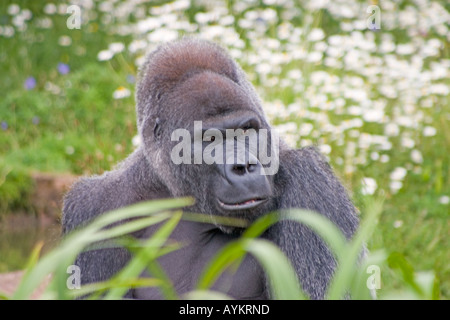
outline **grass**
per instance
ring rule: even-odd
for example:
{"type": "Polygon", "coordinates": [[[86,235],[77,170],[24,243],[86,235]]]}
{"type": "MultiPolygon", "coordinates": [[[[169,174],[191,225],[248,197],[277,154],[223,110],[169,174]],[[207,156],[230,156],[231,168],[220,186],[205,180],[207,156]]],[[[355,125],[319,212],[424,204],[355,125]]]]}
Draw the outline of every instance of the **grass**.
{"type": "Polygon", "coordinates": [[[291,145],[298,147],[313,144],[320,145],[338,174],[346,184],[363,216],[366,211],[364,178],[375,179],[376,187],[372,195],[385,198],[377,229],[368,240],[369,250],[376,252],[384,250],[388,268],[382,270],[383,290],[394,292],[411,279],[411,270],[434,273],[439,284],[439,297],[448,299],[450,295],[449,237],[450,147],[449,54],[442,14],[449,12],[448,4],[432,1],[424,9],[407,1],[398,2],[391,8],[381,2],[382,29],[375,33],[364,29],[366,2],[329,3],[327,7],[314,8],[314,2],[268,5],[264,3],[219,2],[213,6],[204,1],[193,1],[188,8],[170,7],[176,2],[160,1],[133,5],[123,0],[111,6],[124,5],[120,10],[106,10],[109,1],[96,1],[93,8],[82,8],[87,14],[80,30],[68,30],[63,2],[58,2],[55,13],[50,1],[6,1],[0,2],[0,84],[4,92],[0,101],[0,217],[23,208],[31,212],[29,200],[32,184],[29,174],[33,170],[82,174],[102,173],[133,151],[132,139],[136,134],[133,94],[140,58],[161,41],[186,34],[193,34],[220,42],[242,64],[264,101],[264,107],[270,120],[291,145]],[[98,61],[99,51],[109,50],[110,43],[122,43],[126,48],[107,61],[98,61]],[[396,179],[392,173],[398,168],[406,169],[406,175],[396,179]],[[131,93],[120,99],[113,98],[116,91],[123,92],[124,87],[131,93]],[[36,82],[35,87],[26,89],[24,85],[31,76],[36,82]],[[153,17],[157,27],[147,29],[147,17],[153,17]],[[340,16],[341,5],[353,13],[347,17],[340,16]],[[58,69],[60,62],[70,67],[68,74],[58,69]],[[404,45],[409,53],[402,53],[399,45],[404,45]],[[313,51],[323,57],[315,61],[313,51]],[[407,12],[412,13],[415,18],[408,18],[407,12]]]}
{"type": "Polygon", "coordinates": [[[224,270],[236,270],[244,254],[251,254],[261,263],[268,278],[272,298],[287,300],[309,298],[302,291],[292,267],[282,252],[271,243],[258,237],[269,227],[281,219],[287,219],[306,224],[316,232],[328,243],[338,262],[338,266],[327,293],[327,299],[341,299],[349,294],[355,299],[371,299],[369,285],[379,283],[380,279],[368,281],[374,270],[384,269],[387,263],[396,264],[403,274],[401,291],[385,290],[380,298],[403,298],[436,299],[439,295],[437,282],[433,273],[414,274],[414,269],[407,265],[402,257],[389,256],[381,252],[369,254],[362,264],[358,262],[363,245],[375,229],[382,205],[378,200],[369,202],[370,207],[360,229],[352,241],[348,242],[336,226],[319,214],[302,210],[293,210],[286,212],[268,214],[249,226],[241,237],[231,242],[220,250],[205,269],[199,279],[197,288],[179,298],[170,281],[158,265],[157,258],[180,248],[180,244],[169,241],[170,235],[181,219],[197,220],[201,223],[213,223],[209,216],[182,213],[179,209],[191,203],[191,199],[172,199],[142,203],[108,213],[97,218],[88,225],[69,234],[60,245],[39,259],[40,244],[32,252],[20,285],[12,296],[0,295],[5,299],[27,299],[43,280],[51,274],[52,278],[42,297],[46,299],[69,299],[87,295],[91,298],[100,299],[121,299],[129,288],[148,287],[159,287],[166,299],[193,298],[230,298],[218,292],[209,292],[211,286],[224,270]],[[76,280],[72,275],[70,267],[79,253],[87,250],[99,241],[112,241],[111,245],[122,242],[133,254],[131,261],[120,271],[108,281],[77,287],[76,280]],[[158,223],[163,224],[150,238],[140,242],[126,237],[130,233],[158,223]],[[139,278],[140,274],[147,269],[153,278],[139,278]],[[117,221],[126,221],[118,225],[117,221]]]}

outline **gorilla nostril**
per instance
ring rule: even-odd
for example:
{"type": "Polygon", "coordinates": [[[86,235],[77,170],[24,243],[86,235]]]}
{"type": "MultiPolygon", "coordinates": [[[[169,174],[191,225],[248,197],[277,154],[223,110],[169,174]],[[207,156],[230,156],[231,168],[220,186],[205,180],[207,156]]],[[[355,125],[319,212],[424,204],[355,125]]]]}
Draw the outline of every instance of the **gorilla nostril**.
{"type": "Polygon", "coordinates": [[[256,170],[257,166],[258,165],[254,164],[248,163],[247,166],[247,171],[250,173],[254,172],[256,170]]]}

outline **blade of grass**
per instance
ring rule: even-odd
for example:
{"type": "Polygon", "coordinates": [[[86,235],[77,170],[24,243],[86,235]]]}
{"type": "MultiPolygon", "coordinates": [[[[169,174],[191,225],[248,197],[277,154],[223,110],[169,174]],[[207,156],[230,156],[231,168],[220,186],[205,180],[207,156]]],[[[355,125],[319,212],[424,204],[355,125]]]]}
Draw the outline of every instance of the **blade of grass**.
{"type": "MultiPolygon", "coordinates": [[[[378,250],[367,255],[368,256],[362,261],[361,266],[357,267],[355,273],[352,277],[350,292],[351,298],[357,300],[367,300],[376,299],[376,288],[372,289],[372,293],[368,287],[368,283],[369,277],[378,276],[374,273],[378,271],[374,269],[373,270],[373,266],[378,266],[381,273],[382,266],[386,264],[387,254],[382,250],[378,250]]],[[[381,277],[381,274],[377,275],[381,277]]],[[[377,280],[381,280],[381,278],[377,280]]]]}
{"type": "Polygon", "coordinates": [[[90,298],[99,296],[108,290],[118,287],[125,288],[127,289],[131,287],[135,288],[142,287],[156,287],[161,286],[161,280],[153,278],[128,278],[130,279],[118,280],[108,280],[108,281],[89,284],[83,286],[79,289],[75,290],[71,290],[70,294],[71,298],[75,298],[96,293],[96,296],[90,296],[90,298]]]}
{"type": "Polygon", "coordinates": [[[116,236],[160,222],[164,215],[149,217],[141,221],[142,226],[139,226],[137,222],[132,220],[123,223],[124,219],[130,219],[144,216],[154,214],[163,210],[169,210],[184,207],[192,204],[192,199],[188,198],[182,199],[173,199],[153,201],[138,204],[127,208],[123,208],[106,213],[97,218],[88,225],[73,232],[66,237],[59,246],[50,252],[45,256],[33,267],[26,270],[24,276],[12,298],[15,299],[27,299],[36,287],[41,283],[45,276],[51,273],[56,273],[48,287],[61,293],[55,286],[56,282],[60,284],[59,288],[62,288],[63,278],[66,277],[65,271],[68,265],[72,264],[78,254],[88,245],[112,235],[116,236]],[[122,221],[120,225],[116,226],[106,230],[100,230],[104,228],[120,221],[122,221]],[[131,223],[132,227],[127,226],[127,223],[131,223]]]}
{"type": "MultiPolygon", "coordinates": [[[[145,241],[144,247],[138,252],[124,269],[120,271],[118,275],[114,277],[114,281],[123,281],[128,278],[132,277],[136,277],[148,266],[149,262],[157,257],[158,251],[164,244],[179,222],[182,216],[182,212],[180,211],[173,214],[173,216],[162,226],[154,233],[152,237],[145,241]]],[[[127,292],[128,288],[112,288],[105,297],[105,299],[117,299],[122,297],[127,292]]]]}
{"type": "Polygon", "coordinates": [[[39,241],[34,247],[32,251],[25,267],[25,270],[29,270],[35,266],[38,261],[39,257],[43,247],[44,243],[43,241],[39,241]]]}
{"type": "Polygon", "coordinates": [[[24,276],[21,281],[18,287],[12,297],[12,299],[25,300],[29,298],[32,293],[46,276],[54,271],[60,259],[61,251],[60,249],[55,249],[49,253],[42,259],[33,267],[26,270],[24,276]]]}
{"type": "Polygon", "coordinates": [[[240,261],[243,257],[245,253],[243,246],[242,241],[234,241],[223,247],[221,251],[210,261],[203,271],[201,275],[197,284],[197,290],[204,290],[209,289],[212,285],[218,278],[223,271],[232,264],[240,261]]]}
{"type": "Polygon", "coordinates": [[[251,225],[247,228],[243,234],[243,237],[248,238],[254,238],[258,237],[264,233],[269,227],[278,221],[279,221],[279,213],[277,212],[273,212],[265,215],[261,217],[257,220],[251,225]]]}
{"type": "Polygon", "coordinates": [[[190,198],[178,198],[180,199],[175,199],[153,200],[132,205],[124,208],[120,208],[101,215],[92,221],[86,226],[81,227],[84,230],[99,230],[111,225],[120,221],[125,221],[125,220],[154,214],[158,212],[177,209],[188,206],[193,204],[193,200],[190,198]]]}
{"type": "MultiPolygon", "coordinates": [[[[270,213],[261,217],[250,226],[243,234],[242,239],[251,239],[259,236],[273,224],[281,220],[290,220],[305,224],[312,229],[325,238],[325,240],[333,250],[338,252],[337,255],[344,251],[346,244],[346,239],[337,227],[330,221],[326,218],[316,213],[304,210],[293,209],[280,212],[270,213]]],[[[239,264],[247,250],[243,242],[237,241],[225,246],[211,261],[205,269],[202,274],[197,285],[197,289],[208,289],[217,279],[224,269],[234,263],[239,264]]],[[[296,299],[300,297],[304,298],[299,289],[295,294],[290,297],[296,299]]],[[[270,261],[264,261],[270,264],[270,261]]],[[[290,293],[294,293],[293,289],[290,293]]]]}
{"type": "Polygon", "coordinates": [[[351,279],[354,274],[359,258],[360,259],[365,241],[369,238],[375,228],[379,216],[382,208],[382,201],[377,201],[366,205],[367,209],[367,215],[353,239],[348,245],[345,251],[343,251],[339,256],[337,268],[328,290],[326,298],[334,300],[343,298],[345,291],[349,289],[349,284],[351,283],[351,279]]]}
{"type": "Polygon", "coordinates": [[[258,239],[244,240],[244,249],[255,257],[262,265],[268,278],[272,296],[275,299],[289,300],[306,299],[306,297],[301,290],[296,274],[291,264],[285,255],[281,251],[281,250],[272,243],[266,240],[258,239]]]}
{"type": "MultiPolygon", "coordinates": [[[[41,240],[35,246],[31,253],[26,265],[24,269],[25,271],[21,282],[23,282],[26,278],[30,277],[31,272],[38,262],[39,256],[41,251],[44,244],[41,240]]],[[[31,295],[33,290],[44,280],[44,277],[42,277],[40,282],[36,281],[34,286],[30,289],[29,295],[31,295]]],[[[14,295],[11,297],[14,298],[14,295]]],[[[49,273],[45,274],[48,275],[49,273]]]]}
{"type": "Polygon", "coordinates": [[[249,221],[244,219],[231,217],[212,216],[209,214],[203,214],[188,212],[183,212],[183,220],[185,220],[204,223],[217,225],[218,224],[236,227],[241,228],[245,228],[249,226],[249,221]]]}
{"type": "Polygon", "coordinates": [[[7,294],[0,292],[0,300],[9,300],[10,298],[7,294]]]}
{"type": "Polygon", "coordinates": [[[227,295],[217,291],[209,290],[194,290],[189,292],[182,297],[183,299],[192,300],[232,300],[232,298],[227,295]]]}
{"type": "Polygon", "coordinates": [[[147,268],[148,272],[152,275],[157,279],[161,281],[159,286],[161,290],[162,296],[167,300],[175,300],[179,298],[173,284],[172,280],[170,278],[161,266],[156,260],[150,260],[147,268]]]}
{"type": "Polygon", "coordinates": [[[345,250],[347,243],[346,239],[340,230],[335,224],[325,217],[315,212],[305,210],[295,209],[283,211],[282,210],[280,219],[285,220],[291,220],[300,223],[304,224],[309,227],[319,235],[326,243],[334,254],[337,259],[345,250]]]}

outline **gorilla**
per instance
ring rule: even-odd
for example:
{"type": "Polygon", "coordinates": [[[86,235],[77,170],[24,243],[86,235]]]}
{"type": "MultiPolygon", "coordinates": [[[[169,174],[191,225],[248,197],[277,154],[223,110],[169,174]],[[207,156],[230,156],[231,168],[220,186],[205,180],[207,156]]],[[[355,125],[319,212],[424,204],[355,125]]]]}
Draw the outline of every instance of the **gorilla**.
{"type": "MultiPolygon", "coordinates": [[[[218,139],[230,131],[254,131],[261,141],[260,132],[274,133],[262,109],[262,104],[243,71],[224,49],[213,43],[195,38],[185,38],[162,45],[150,53],[140,71],[136,93],[137,126],[142,143],[133,153],[113,170],[98,176],[83,178],[76,182],[65,197],[63,211],[63,232],[67,233],[97,216],[109,211],[147,200],[190,196],[195,199],[195,205],[184,210],[207,214],[213,217],[239,217],[251,222],[267,213],[282,209],[301,208],[315,211],[326,217],[338,226],[348,240],[352,237],[359,225],[357,213],[345,189],[326,161],[314,147],[291,149],[281,139],[277,145],[278,160],[276,174],[264,174],[270,164],[262,161],[259,153],[245,149],[244,157],[222,155],[222,161],[207,163],[196,158],[196,148],[205,151],[209,144],[215,143],[213,154],[220,160],[220,153],[230,139],[218,139]],[[183,159],[192,161],[174,161],[173,156],[180,139],[173,133],[177,130],[190,134],[189,148],[182,148],[183,159]],[[195,126],[199,120],[202,125],[199,140],[195,126]]],[[[226,226],[220,223],[204,223],[181,220],[170,237],[184,244],[182,248],[157,259],[172,282],[177,293],[181,295],[194,289],[203,269],[220,249],[241,235],[242,228],[226,226]]],[[[281,248],[292,264],[304,292],[312,299],[323,299],[336,265],[335,258],[323,240],[309,228],[297,222],[282,220],[268,229],[262,236],[281,248]]],[[[270,295],[263,270],[253,257],[247,255],[234,273],[224,273],[212,288],[237,299],[269,299],[270,295]]],[[[81,268],[81,284],[107,280],[124,267],[133,255],[125,248],[115,247],[91,250],[81,253],[74,263],[81,268]]],[[[126,297],[140,299],[160,299],[164,297],[158,288],[130,288],[126,297]]],[[[150,236],[158,229],[152,225],[135,236],[141,238],[150,236]]],[[[266,149],[274,151],[274,139],[266,149]]],[[[249,145],[249,139],[245,139],[245,146],[249,145]]]]}

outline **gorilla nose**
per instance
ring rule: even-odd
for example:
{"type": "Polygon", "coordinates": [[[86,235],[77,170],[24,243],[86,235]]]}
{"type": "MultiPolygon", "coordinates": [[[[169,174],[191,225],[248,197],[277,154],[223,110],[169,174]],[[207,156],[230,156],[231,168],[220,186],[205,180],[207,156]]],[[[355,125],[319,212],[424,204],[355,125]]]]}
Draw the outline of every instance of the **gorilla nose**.
{"type": "Polygon", "coordinates": [[[237,198],[247,198],[251,195],[257,197],[261,196],[262,197],[267,195],[270,191],[269,182],[268,184],[267,178],[264,174],[264,169],[262,165],[258,160],[255,164],[248,161],[244,164],[225,164],[225,178],[229,183],[231,188],[235,190],[237,198]]]}
{"type": "Polygon", "coordinates": [[[271,187],[266,175],[262,174],[264,169],[261,162],[252,160],[254,161],[247,161],[243,164],[225,164],[223,168],[224,172],[224,178],[229,183],[225,183],[220,186],[218,196],[220,206],[226,210],[240,210],[253,208],[266,201],[271,196],[272,192],[271,187]]]}
{"type": "Polygon", "coordinates": [[[241,183],[245,180],[242,179],[250,179],[257,176],[262,175],[263,172],[260,170],[264,170],[261,164],[256,156],[249,152],[245,154],[246,158],[244,160],[244,155],[240,154],[237,155],[237,159],[229,158],[226,159],[226,163],[224,168],[226,177],[229,182],[233,184],[235,180],[239,183],[241,183]],[[228,163],[230,160],[231,164],[228,163]]]}

